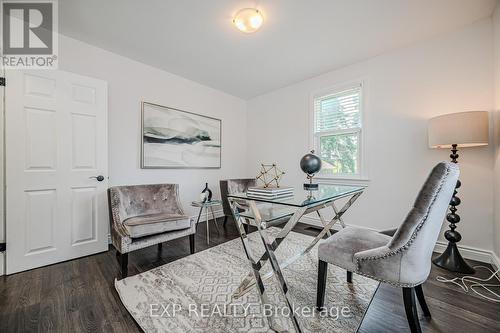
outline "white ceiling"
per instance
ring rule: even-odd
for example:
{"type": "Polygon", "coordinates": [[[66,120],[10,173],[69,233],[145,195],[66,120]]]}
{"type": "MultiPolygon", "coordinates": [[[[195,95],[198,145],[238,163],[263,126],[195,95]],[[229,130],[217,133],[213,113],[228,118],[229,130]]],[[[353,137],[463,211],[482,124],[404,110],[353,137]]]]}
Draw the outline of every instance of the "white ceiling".
{"type": "Polygon", "coordinates": [[[497,0],[264,0],[260,1],[214,0],[60,0],[59,19],[61,33],[105,49],[215,88],[236,96],[247,99],[317,75],[457,28],[491,15],[497,0]],[[231,22],[232,16],[238,9],[255,6],[263,11],[265,19],[263,27],[255,34],[244,34],[234,28],[231,22]]]}

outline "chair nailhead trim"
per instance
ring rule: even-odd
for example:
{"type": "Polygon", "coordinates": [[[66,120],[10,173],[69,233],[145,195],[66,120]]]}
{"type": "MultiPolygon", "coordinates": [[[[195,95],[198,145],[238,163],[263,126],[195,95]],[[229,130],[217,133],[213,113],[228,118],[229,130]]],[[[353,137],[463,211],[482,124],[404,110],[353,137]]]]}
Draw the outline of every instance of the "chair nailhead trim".
{"type": "Polygon", "coordinates": [[[447,167],[445,177],[442,178],[441,182],[437,191],[435,191],[432,201],[425,215],[421,220],[414,231],[408,242],[401,247],[395,250],[390,251],[382,255],[376,256],[372,256],[361,258],[356,258],[356,267],[357,265],[356,273],[376,280],[381,282],[390,284],[399,287],[413,287],[418,285],[422,283],[422,282],[414,284],[406,284],[398,282],[390,281],[378,278],[369,274],[364,273],[360,271],[361,262],[382,259],[390,257],[404,252],[411,246],[415,239],[418,233],[425,223],[427,219],[431,209],[436,199],[444,184],[445,180],[448,176],[451,168],[447,167]]]}

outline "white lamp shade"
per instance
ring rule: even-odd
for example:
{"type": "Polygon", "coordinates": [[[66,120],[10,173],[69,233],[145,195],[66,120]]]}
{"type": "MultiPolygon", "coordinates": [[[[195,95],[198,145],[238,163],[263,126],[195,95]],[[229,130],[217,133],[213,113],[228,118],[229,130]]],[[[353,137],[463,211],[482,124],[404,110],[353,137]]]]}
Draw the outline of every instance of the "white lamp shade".
{"type": "Polygon", "coordinates": [[[489,137],[489,117],[487,111],[471,111],[442,115],[429,120],[428,131],[429,146],[432,148],[451,148],[454,143],[459,147],[465,147],[484,146],[488,145],[489,137]]]}

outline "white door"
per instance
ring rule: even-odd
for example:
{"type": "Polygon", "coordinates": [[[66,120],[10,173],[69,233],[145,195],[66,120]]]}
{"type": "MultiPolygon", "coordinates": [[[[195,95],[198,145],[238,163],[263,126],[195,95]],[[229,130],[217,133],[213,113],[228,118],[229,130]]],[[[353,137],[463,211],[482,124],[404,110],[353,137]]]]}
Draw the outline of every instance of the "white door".
{"type": "Polygon", "coordinates": [[[108,218],[106,192],[108,182],[107,173],[107,85],[104,81],[55,70],[37,70],[31,71],[9,70],[6,74],[5,100],[6,128],[6,270],[9,274],[107,250],[108,218]],[[101,181],[91,177],[104,176],[101,181]]]}

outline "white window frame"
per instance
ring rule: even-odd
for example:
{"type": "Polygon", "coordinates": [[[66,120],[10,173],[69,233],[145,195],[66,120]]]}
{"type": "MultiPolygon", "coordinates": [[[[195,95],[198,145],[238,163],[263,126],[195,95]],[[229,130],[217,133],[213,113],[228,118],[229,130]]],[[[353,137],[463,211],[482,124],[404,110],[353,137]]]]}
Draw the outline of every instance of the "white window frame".
{"type": "Polygon", "coordinates": [[[366,130],[364,121],[365,99],[365,93],[366,85],[364,80],[357,80],[346,83],[337,85],[311,94],[310,107],[310,122],[309,126],[310,136],[310,146],[314,147],[315,152],[319,155],[321,154],[320,145],[320,138],[326,136],[357,133],[358,135],[358,139],[357,174],[331,174],[319,172],[315,178],[329,180],[338,180],[342,183],[351,181],[369,181],[366,177],[364,149],[365,145],[364,140],[366,130]],[[342,92],[346,90],[352,89],[360,87],[360,121],[361,127],[350,129],[328,131],[328,132],[315,133],[315,113],[314,104],[317,99],[342,92]]]}

